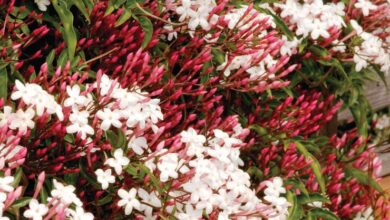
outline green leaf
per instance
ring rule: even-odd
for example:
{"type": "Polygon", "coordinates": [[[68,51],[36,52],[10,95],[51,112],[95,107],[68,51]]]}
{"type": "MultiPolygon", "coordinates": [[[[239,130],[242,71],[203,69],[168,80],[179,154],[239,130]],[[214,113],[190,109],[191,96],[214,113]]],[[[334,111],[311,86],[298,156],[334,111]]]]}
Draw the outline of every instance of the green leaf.
{"type": "Polygon", "coordinates": [[[69,8],[73,5],[75,5],[87,20],[89,23],[90,21],[89,14],[86,8],[86,6],[83,1],[77,0],[70,0],[70,4],[69,8]]]}
{"type": "Polygon", "coordinates": [[[313,194],[306,195],[302,195],[298,196],[298,200],[300,204],[306,204],[315,202],[330,203],[330,200],[324,196],[318,193],[311,193],[313,194]]]}
{"type": "Polygon", "coordinates": [[[40,190],[39,195],[41,202],[45,203],[47,202],[48,194],[46,189],[44,188],[46,187],[42,187],[41,192],[40,190]]]}
{"type": "Polygon", "coordinates": [[[121,15],[117,21],[116,20],[115,27],[117,27],[121,25],[131,18],[132,14],[132,12],[131,11],[127,9],[123,9],[123,11],[121,15]]]}
{"type": "Polygon", "coordinates": [[[14,180],[11,185],[12,186],[15,188],[18,186],[23,175],[23,169],[20,167],[19,167],[16,172],[14,176],[14,180]]]}
{"type": "Polygon", "coordinates": [[[346,174],[354,178],[360,183],[364,185],[370,186],[375,189],[379,192],[383,193],[384,191],[380,185],[372,178],[365,172],[361,170],[348,166],[349,167],[345,167],[344,171],[345,169],[346,174]]]}
{"type": "Polygon", "coordinates": [[[108,195],[100,199],[95,203],[93,203],[97,206],[101,206],[109,203],[112,201],[112,196],[110,195],[108,195]]]}
{"type": "Polygon", "coordinates": [[[7,98],[8,92],[8,75],[6,67],[4,67],[0,69],[0,98],[4,98],[4,102],[7,98]]]}
{"type": "Polygon", "coordinates": [[[68,134],[64,136],[64,140],[69,143],[74,143],[75,139],[73,135],[72,134],[68,134]]]}
{"type": "Polygon", "coordinates": [[[303,194],[308,196],[309,194],[308,190],[306,188],[305,184],[302,182],[298,180],[294,179],[288,179],[286,180],[285,181],[285,185],[292,185],[295,189],[299,189],[303,194]]]}
{"type": "Polygon", "coordinates": [[[138,176],[138,172],[136,168],[130,164],[124,169],[125,171],[126,172],[134,177],[137,177],[138,176]]]}
{"type": "Polygon", "coordinates": [[[110,143],[113,147],[117,149],[118,148],[126,148],[126,137],[122,130],[118,129],[118,134],[117,134],[113,131],[110,130],[106,131],[107,136],[110,143]]]}
{"type": "Polygon", "coordinates": [[[310,160],[312,161],[310,165],[316,178],[318,182],[322,193],[325,193],[326,189],[325,188],[325,181],[322,175],[321,167],[318,161],[299,141],[295,141],[296,146],[299,152],[303,154],[306,160],[310,160]]]}
{"type": "Polygon", "coordinates": [[[98,184],[95,178],[88,175],[83,168],[83,167],[80,162],[80,164],[79,164],[80,172],[81,176],[85,179],[88,180],[86,181],[95,187],[95,188],[100,189],[101,187],[99,183],[98,184]]]}
{"type": "Polygon", "coordinates": [[[151,40],[153,35],[153,26],[152,22],[146,17],[142,16],[138,18],[138,21],[141,26],[142,29],[144,33],[144,37],[143,41],[141,45],[142,48],[146,48],[151,40]]]}
{"type": "Polygon", "coordinates": [[[125,150],[127,148],[126,141],[126,137],[124,133],[121,129],[118,129],[118,139],[116,143],[117,147],[120,148],[121,148],[125,150]]]}
{"type": "Polygon", "coordinates": [[[273,21],[280,30],[286,35],[289,40],[293,40],[294,38],[294,34],[291,32],[286,24],[280,17],[269,10],[267,9],[261,8],[258,6],[254,6],[254,8],[255,8],[261,12],[268,14],[273,18],[273,21]]]}
{"type": "Polygon", "coordinates": [[[212,50],[213,58],[218,62],[216,63],[221,64],[225,62],[225,53],[221,50],[217,48],[212,48],[212,50]]]}
{"type": "Polygon", "coordinates": [[[76,32],[73,26],[73,23],[74,17],[68,6],[66,2],[62,0],[52,0],[53,5],[56,11],[59,16],[63,26],[62,33],[64,35],[64,39],[66,43],[67,47],[68,54],[69,60],[73,60],[74,56],[76,50],[77,40],[76,32]]]}
{"type": "Polygon", "coordinates": [[[251,177],[255,177],[253,178],[257,180],[262,180],[263,178],[263,174],[262,170],[255,166],[252,166],[248,168],[247,172],[251,177]]]}
{"type": "Polygon", "coordinates": [[[160,181],[149,169],[149,168],[144,165],[145,164],[139,163],[139,168],[140,166],[141,171],[145,172],[150,178],[150,179],[153,184],[153,185],[160,194],[164,193],[163,192],[163,189],[161,188],[160,181]]]}
{"type": "Polygon", "coordinates": [[[259,136],[263,136],[267,134],[268,133],[266,128],[262,127],[258,125],[253,125],[249,126],[249,129],[251,129],[255,131],[256,131],[256,132],[259,136]]]}
{"type": "Polygon", "coordinates": [[[69,184],[74,185],[76,184],[79,177],[78,173],[69,173],[71,174],[66,174],[64,177],[65,182],[69,184]]]}
{"type": "Polygon", "coordinates": [[[329,51],[328,51],[325,49],[319,46],[315,45],[311,45],[309,48],[309,50],[315,54],[316,55],[320,57],[325,57],[329,56],[329,51]]]}
{"type": "Polygon", "coordinates": [[[316,219],[321,218],[323,220],[339,220],[339,218],[332,212],[328,210],[320,208],[314,208],[310,210],[309,209],[308,215],[310,219],[316,219]]]}
{"type": "Polygon", "coordinates": [[[29,204],[29,202],[33,199],[30,197],[25,197],[23,198],[18,199],[12,204],[11,208],[13,208],[18,209],[23,207],[29,204]]]}
{"type": "Polygon", "coordinates": [[[296,195],[290,191],[287,191],[287,200],[290,202],[291,206],[289,209],[289,215],[288,219],[291,220],[297,220],[301,219],[301,218],[303,214],[303,210],[301,206],[298,202],[296,195]]]}

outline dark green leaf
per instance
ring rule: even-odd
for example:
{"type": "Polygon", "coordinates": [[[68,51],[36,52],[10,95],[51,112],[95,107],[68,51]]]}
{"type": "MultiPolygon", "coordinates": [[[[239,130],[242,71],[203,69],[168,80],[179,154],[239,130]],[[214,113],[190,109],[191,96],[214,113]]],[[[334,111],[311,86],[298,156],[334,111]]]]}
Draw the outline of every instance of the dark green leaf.
{"type": "Polygon", "coordinates": [[[8,75],[6,67],[4,67],[0,69],[0,98],[4,98],[5,101],[7,99],[8,91],[8,75]]]}
{"type": "Polygon", "coordinates": [[[370,186],[377,190],[379,192],[383,192],[383,190],[381,186],[372,178],[365,172],[364,171],[348,166],[350,167],[345,167],[345,170],[346,174],[354,178],[360,183],[364,185],[370,186]]]}
{"type": "Polygon", "coordinates": [[[14,180],[12,184],[10,185],[13,186],[15,189],[18,185],[19,186],[20,181],[23,175],[23,170],[20,166],[17,170],[15,175],[14,176],[14,180]]]}
{"type": "Polygon", "coordinates": [[[330,200],[324,196],[318,193],[311,193],[313,194],[306,195],[302,195],[298,196],[298,202],[301,204],[306,204],[315,202],[330,203],[330,200]]]}
{"type": "Polygon", "coordinates": [[[86,6],[83,1],[77,0],[70,0],[71,5],[70,3],[69,9],[72,5],[75,5],[87,20],[88,22],[90,21],[89,14],[86,8],[86,6]]]}
{"type": "Polygon", "coordinates": [[[296,195],[290,191],[287,191],[287,199],[291,205],[291,206],[289,209],[289,215],[288,219],[291,220],[297,220],[301,219],[301,218],[303,214],[303,210],[301,206],[298,202],[296,195]]]}
{"type": "Polygon", "coordinates": [[[322,193],[325,193],[325,181],[322,175],[322,172],[321,167],[318,161],[299,141],[295,141],[296,146],[299,152],[303,154],[306,160],[308,160],[312,161],[310,165],[316,178],[318,182],[322,193]]]}
{"type": "Polygon", "coordinates": [[[320,208],[313,208],[308,212],[308,216],[310,216],[310,219],[317,219],[321,218],[323,220],[339,220],[339,218],[332,212],[328,210],[320,208]]]}
{"type": "Polygon", "coordinates": [[[72,60],[74,56],[76,48],[77,43],[77,39],[76,32],[73,26],[73,23],[74,17],[72,13],[68,7],[68,5],[65,1],[61,0],[52,0],[53,6],[59,16],[63,26],[62,33],[64,37],[67,46],[68,56],[69,60],[72,60]]]}
{"type": "Polygon", "coordinates": [[[100,206],[110,203],[112,200],[112,196],[110,195],[108,195],[98,200],[97,203],[94,203],[95,205],[100,206]]]}
{"type": "Polygon", "coordinates": [[[293,40],[294,36],[294,35],[289,29],[285,22],[277,15],[270,11],[270,10],[258,7],[259,6],[254,6],[254,8],[255,8],[261,12],[268,14],[273,18],[273,21],[280,30],[286,35],[289,40],[293,40]]]}
{"type": "Polygon", "coordinates": [[[132,14],[132,12],[131,11],[127,9],[123,9],[123,11],[121,15],[117,21],[116,20],[115,27],[117,27],[121,25],[131,18],[132,14]]]}
{"type": "Polygon", "coordinates": [[[141,45],[142,48],[146,48],[151,40],[153,35],[153,26],[152,22],[146,17],[142,16],[138,18],[138,21],[141,26],[142,29],[144,33],[144,37],[143,41],[141,45]]]}

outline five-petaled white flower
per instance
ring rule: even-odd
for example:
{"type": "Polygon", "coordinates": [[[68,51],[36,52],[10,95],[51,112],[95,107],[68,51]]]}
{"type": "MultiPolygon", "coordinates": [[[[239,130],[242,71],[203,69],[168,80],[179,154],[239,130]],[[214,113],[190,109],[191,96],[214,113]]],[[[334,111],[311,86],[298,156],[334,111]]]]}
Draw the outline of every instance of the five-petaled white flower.
{"type": "Polygon", "coordinates": [[[202,153],[203,153],[205,149],[203,145],[206,141],[206,140],[205,136],[201,135],[198,135],[196,131],[192,128],[189,128],[187,131],[183,131],[180,133],[182,142],[187,144],[188,148],[186,153],[187,153],[188,156],[192,156],[196,155],[198,157],[202,157],[202,153]]]}
{"type": "Polygon", "coordinates": [[[86,101],[87,103],[87,99],[85,96],[81,96],[80,93],[80,87],[77,85],[72,86],[74,87],[67,86],[66,89],[67,93],[69,97],[64,101],[64,106],[68,107],[70,106],[81,105],[85,105],[86,101]]]}
{"type": "Polygon", "coordinates": [[[118,194],[121,199],[118,203],[118,206],[122,207],[125,206],[125,213],[126,215],[130,215],[133,209],[134,208],[138,210],[142,209],[141,208],[141,203],[136,198],[137,190],[134,188],[133,188],[128,191],[121,189],[118,190],[118,194]]]}
{"type": "Polygon", "coordinates": [[[94,134],[94,130],[93,129],[88,123],[89,112],[84,110],[85,111],[79,111],[75,109],[73,109],[73,111],[69,118],[69,119],[72,124],[66,127],[67,134],[68,133],[80,133],[82,139],[86,139],[87,135],[87,134],[92,135],[94,134]]]}
{"type": "Polygon", "coordinates": [[[115,110],[113,111],[108,108],[104,108],[106,109],[100,110],[97,113],[97,117],[102,120],[101,127],[101,129],[105,131],[109,129],[111,126],[112,125],[117,128],[121,127],[122,123],[120,121],[121,116],[119,110],[115,110]]]}
{"type": "Polygon", "coordinates": [[[108,169],[104,171],[101,169],[99,169],[95,171],[95,173],[97,176],[97,181],[102,184],[102,189],[107,189],[110,183],[114,183],[115,182],[115,178],[112,174],[111,169],[108,169]]]}
{"type": "Polygon", "coordinates": [[[354,4],[355,7],[361,9],[364,16],[368,16],[370,14],[370,10],[375,10],[379,7],[376,5],[374,5],[371,1],[367,0],[358,0],[357,3],[354,4]]]}
{"type": "Polygon", "coordinates": [[[30,129],[34,128],[35,122],[32,120],[35,115],[35,111],[30,108],[29,108],[25,111],[24,111],[21,109],[20,109],[15,113],[11,119],[11,124],[10,122],[9,128],[14,130],[18,129],[20,132],[25,133],[29,127],[30,129]]]}
{"type": "Polygon", "coordinates": [[[177,169],[178,167],[178,154],[176,153],[169,153],[164,155],[163,155],[158,162],[157,165],[158,170],[161,172],[160,175],[160,179],[162,182],[166,182],[167,181],[169,177],[171,177],[175,179],[178,177],[177,169]]]}
{"type": "Polygon", "coordinates": [[[29,203],[29,209],[26,210],[23,214],[24,217],[29,218],[35,220],[42,220],[43,216],[47,214],[49,209],[48,208],[45,204],[40,204],[36,199],[32,199],[29,203]]]}
{"type": "Polygon", "coordinates": [[[72,185],[68,185],[66,186],[63,184],[54,179],[53,182],[54,189],[51,191],[51,195],[55,198],[59,199],[60,201],[66,205],[69,205],[73,203],[77,206],[82,206],[82,203],[80,199],[78,198],[74,192],[75,191],[75,187],[72,185]]]}
{"type": "Polygon", "coordinates": [[[107,164],[113,168],[114,168],[115,171],[119,176],[122,172],[123,165],[124,166],[128,165],[130,161],[128,157],[123,156],[124,153],[122,149],[116,149],[114,153],[114,158],[110,158],[104,163],[107,164]]]}

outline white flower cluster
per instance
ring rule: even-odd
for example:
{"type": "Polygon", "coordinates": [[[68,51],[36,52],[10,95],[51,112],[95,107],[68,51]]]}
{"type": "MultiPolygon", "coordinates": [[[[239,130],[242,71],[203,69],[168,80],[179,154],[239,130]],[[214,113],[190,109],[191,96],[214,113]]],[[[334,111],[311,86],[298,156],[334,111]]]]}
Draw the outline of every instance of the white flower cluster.
{"type": "Polygon", "coordinates": [[[343,2],[333,3],[328,3],[324,4],[323,0],[304,1],[305,3],[301,3],[297,0],[287,0],[283,3],[274,4],[281,9],[281,17],[287,19],[291,24],[296,25],[296,34],[305,37],[309,36],[316,41],[319,37],[328,38],[330,37],[329,29],[335,27],[340,29],[345,25],[343,17],[345,14],[344,10],[345,6],[343,2]]]}
{"type": "Polygon", "coordinates": [[[386,72],[390,71],[390,50],[386,48],[386,43],[383,42],[382,39],[369,32],[365,32],[361,26],[355,20],[351,20],[351,24],[357,34],[363,41],[360,46],[357,46],[354,48],[355,52],[353,59],[356,64],[355,68],[357,72],[365,68],[371,63],[377,64],[381,66],[381,71],[386,72]]]}
{"type": "Polygon", "coordinates": [[[54,179],[53,182],[53,189],[51,192],[52,197],[48,197],[48,204],[41,204],[38,200],[34,199],[30,200],[29,205],[29,209],[24,210],[23,216],[29,219],[38,220],[42,220],[45,215],[58,214],[59,216],[62,212],[67,219],[74,220],[86,219],[84,220],[93,220],[94,218],[93,214],[87,212],[83,209],[81,200],[78,198],[74,192],[75,191],[75,187],[71,185],[66,186],[54,179]]]}
{"type": "MultiPolygon", "coordinates": [[[[99,87],[99,96],[107,98],[111,100],[110,104],[105,103],[104,108],[96,113],[97,118],[101,120],[100,128],[105,131],[109,130],[112,127],[121,128],[125,123],[128,129],[138,126],[143,129],[148,125],[150,125],[154,132],[159,128],[155,125],[159,120],[164,119],[159,105],[159,99],[151,99],[147,97],[147,93],[141,92],[138,88],[131,92],[127,89],[121,88],[117,81],[109,79],[108,75],[103,75],[99,87]]],[[[72,112],[69,119],[71,123],[67,128],[67,133],[80,133],[82,139],[86,139],[88,135],[93,135],[95,132],[93,128],[90,124],[89,119],[94,108],[92,108],[93,104],[92,94],[80,95],[80,89],[78,85],[67,88],[68,97],[63,104],[67,107],[72,107],[72,112]]],[[[95,82],[94,86],[95,88],[98,86],[95,82]]]]}
{"type": "MultiPolygon", "coordinates": [[[[228,28],[232,30],[234,29],[243,30],[247,29],[256,22],[263,21],[261,20],[267,19],[267,24],[271,25],[271,27],[275,28],[276,26],[273,20],[272,16],[266,14],[260,13],[254,9],[250,10],[248,14],[244,17],[248,9],[248,6],[242,4],[241,8],[233,9],[223,17],[228,21],[228,28]]],[[[261,35],[263,36],[268,32],[264,31],[263,31],[261,35]]]]}
{"type": "Polygon", "coordinates": [[[64,117],[61,106],[56,102],[54,97],[44,90],[43,90],[41,86],[37,84],[31,83],[22,84],[19,80],[15,80],[16,89],[11,95],[11,100],[17,100],[21,99],[28,107],[25,111],[19,109],[14,113],[12,113],[12,108],[8,106],[4,106],[4,112],[0,114],[0,126],[7,124],[10,129],[15,130],[19,130],[19,132],[25,133],[29,127],[31,130],[35,124],[33,120],[35,114],[41,117],[44,113],[53,114],[57,114],[58,119],[62,121],[64,117]]]}
{"type": "Polygon", "coordinates": [[[275,212],[275,217],[269,218],[272,220],[280,220],[287,219],[288,213],[288,208],[290,205],[286,198],[281,195],[286,193],[286,189],[283,186],[283,182],[281,178],[279,177],[274,177],[272,181],[265,181],[266,188],[264,191],[265,196],[264,198],[267,202],[271,203],[274,208],[275,206],[276,214],[275,212]]]}
{"type": "MultiPolygon", "coordinates": [[[[185,174],[193,170],[194,172],[189,180],[182,184],[180,188],[170,191],[169,194],[177,202],[167,207],[166,211],[171,212],[175,211],[175,216],[179,219],[200,219],[204,213],[209,214],[215,210],[219,210],[218,219],[229,219],[234,216],[240,216],[239,219],[259,219],[256,214],[266,212],[282,218],[286,215],[289,204],[285,198],[281,197],[281,193],[285,192],[281,179],[276,178],[268,184],[267,192],[268,198],[263,198],[276,207],[275,210],[271,209],[258,198],[254,190],[250,189],[250,176],[238,167],[244,164],[240,157],[240,149],[237,145],[242,144],[241,140],[235,137],[241,133],[242,129],[235,129],[237,132],[231,136],[221,130],[217,129],[213,130],[213,137],[207,140],[205,136],[199,134],[191,128],[186,131],[181,132],[181,140],[185,145],[185,149],[183,153],[171,153],[163,149],[158,152],[157,161],[151,159],[144,164],[154,172],[159,172],[159,177],[161,182],[171,181],[179,178],[180,174],[185,174]]],[[[153,216],[153,208],[157,208],[162,207],[157,192],[145,193],[143,189],[139,189],[139,197],[143,200],[142,204],[154,204],[152,205],[142,205],[136,195],[138,190],[132,189],[128,192],[122,189],[117,192],[122,199],[117,205],[125,207],[125,214],[130,214],[134,208],[144,212],[145,217],[149,217],[153,216]]]]}
{"type": "MultiPolygon", "coordinates": [[[[217,67],[217,70],[221,71],[223,70],[225,76],[230,76],[232,72],[241,68],[244,68],[249,75],[251,80],[257,80],[264,76],[265,74],[277,64],[277,59],[270,55],[271,54],[266,55],[264,59],[257,63],[253,63],[253,61],[263,54],[266,50],[260,49],[252,54],[234,56],[230,62],[228,54],[226,54],[224,63],[217,67]]],[[[250,28],[255,22],[258,25],[263,24],[260,22],[266,20],[267,24],[274,28],[276,27],[274,22],[272,16],[262,13],[260,13],[254,9],[251,9],[248,13],[248,6],[243,6],[238,9],[234,9],[230,11],[224,17],[228,22],[228,28],[233,29],[244,30],[250,28]]],[[[280,55],[291,55],[295,52],[299,42],[299,40],[295,38],[291,41],[288,40],[287,37],[283,36],[282,39],[284,43],[280,51],[280,55]]],[[[261,38],[262,37],[268,34],[268,30],[263,30],[257,37],[261,38]]],[[[272,78],[275,76],[271,73],[267,78],[272,78]]],[[[269,7],[263,4],[262,6],[268,9],[269,7]]]]}
{"type": "Polygon", "coordinates": [[[176,8],[176,13],[180,15],[179,21],[182,22],[188,19],[188,26],[190,30],[195,30],[199,25],[205,30],[209,30],[211,25],[216,23],[218,19],[218,15],[212,15],[209,20],[210,13],[216,5],[215,0],[180,0],[181,5],[176,8]]]}

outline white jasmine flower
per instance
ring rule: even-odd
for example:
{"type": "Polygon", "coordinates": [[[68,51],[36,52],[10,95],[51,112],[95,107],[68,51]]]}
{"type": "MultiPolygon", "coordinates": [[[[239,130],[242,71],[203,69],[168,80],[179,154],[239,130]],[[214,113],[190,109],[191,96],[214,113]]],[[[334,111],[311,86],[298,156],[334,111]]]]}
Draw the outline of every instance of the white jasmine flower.
{"type": "Polygon", "coordinates": [[[183,220],[190,220],[201,219],[202,217],[202,209],[198,209],[194,208],[191,204],[186,204],[185,208],[185,212],[179,212],[175,214],[176,218],[183,220]]]}
{"type": "Polygon", "coordinates": [[[357,214],[353,220],[374,220],[373,211],[371,207],[367,208],[364,212],[360,212],[357,214]]]}
{"type": "Polygon", "coordinates": [[[95,173],[97,176],[97,181],[102,184],[102,189],[107,189],[110,183],[114,183],[115,182],[115,178],[116,177],[112,176],[111,169],[108,169],[104,171],[101,169],[99,169],[95,171],[95,173]]]}
{"type": "Polygon", "coordinates": [[[67,86],[66,89],[67,93],[69,97],[64,101],[64,106],[68,107],[71,106],[75,106],[79,105],[82,106],[87,102],[87,98],[85,96],[81,96],[80,93],[80,87],[77,85],[72,86],[74,87],[67,86]]]}
{"type": "Polygon", "coordinates": [[[120,201],[119,199],[118,206],[120,207],[125,206],[125,213],[126,215],[130,215],[133,209],[134,208],[138,210],[140,210],[141,206],[141,204],[136,198],[137,190],[134,188],[133,188],[128,191],[121,189],[118,190],[118,194],[121,199],[120,201]]]}
{"type": "Polygon", "coordinates": [[[284,187],[283,186],[283,180],[279,177],[275,177],[271,180],[273,181],[265,181],[265,185],[268,187],[264,190],[265,195],[270,196],[274,196],[279,197],[281,193],[282,194],[286,193],[286,191],[284,187]]]}
{"type": "Polygon", "coordinates": [[[5,125],[10,121],[12,114],[12,108],[8,106],[4,106],[3,111],[3,113],[0,113],[0,127],[4,126],[5,125]]]}
{"type": "Polygon", "coordinates": [[[147,141],[145,137],[136,137],[138,138],[133,138],[129,141],[128,146],[130,148],[137,154],[140,155],[144,153],[144,149],[146,149],[148,148],[147,141]]]}
{"type": "Polygon", "coordinates": [[[9,128],[14,130],[18,129],[20,132],[25,133],[29,127],[30,130],[31,129],[33,129],[35,124],[33,120],[32,121],[33,117],[34,119],[35,113],[33,109],[29,108],[25,111],[24,111],[21,109],[20,109],[15,113],[12,116],[11,122],[9,126],[9,128]]]}
{"type": "Polygon", "coordinates": [[[170,177],[175,179],[178,178],[177,167],[178,169],[178,154],[176,153],[169,153],[167,154],[166,154],[161,157],[160,158],[157,164],[157,167],[160,172],[160,179],[163,183],[164,182],[168,181],[169,176],[170,177]]]}
{"type": "Polygon", "coordinates": [[[44,215],[46,215],[47,214],[49,209],[48,208],[45,204],[40,204],[36,199],[32,199],[29,203],[29,209],[25,210],[23,214],[24,217],[29,218],[35,220],[42,220],[44,215]]]}
{"type": "Polygon", "coordinates": [[[35,4],[36,3],[38,7],[41,11],[45,11],[47,10],[47,6],[51,5],[50,4],[50,0],[34,0],[35,4]]]}
{"type": "Polygon", "coordinates": [[[16,91],[14,91],[11,95],[11,99],[14,100],[22,99],[24,103],[29,104],[30,104],[32,98],[37,95],[35,89],[29,84],[27,84],[25,85],[18,80],[16,80],[15,83],[16,91]]]}
{"type": "Polygon", "coordinates": [[[364,16],[368,16],[370,14],[370,10],[376,10],[377,8],[378,7],[371,2],[372,1],[366,0],[358,0],[357,3],[354,4],[355,8],[357,8],[361,9],[364,16]]]}
{"type": "Polygon", "coordinates": [[[70,209],[67,209],[67,214],[70,218],[72,220],[93,220],[94,218],[93,214],[85,211],[82,207],[78,206],[77,206],[75,211],[70,209]]]}
{"type": "Polygon", "coordinates": [[[94,130],[93,129],[88,123],[89,112],[84,110],[85,111],[79,111],[75,109],[73,109],[73,111],[70,116],[69,119],[72,124],[66,127],[66,131],[71,134],[74,133],[80,133],[82,139],[86,139],[87,137],[87,133],[88,135],[92,135],[94,134],[94,130]]]}
{"type": "Polygon", "coordinates": [[[195,155],[198,157],[201,157],[203,152],[205,150],[203,145],[206,141],[206,140],[205,136],[201,135],[198,135],[196,131],[192,128],[189,128],[187,131],[183,131],[180,133],[182,142],[187,144],[188,148],[186,154],[191,157],[195,155]]]}
{"type": "Polygon", "coordinates": [[[155,191],[149,193],[145,190],[141,188],[138,189],[138,194],[141,199],[142,199],[142,203],[140,207],[140,211],[143,211],[146,217],[147,216],[153,216],[153,207],[158,208],[162,206],[161,201],[157,195],[155,191]]]}
{"type": "Polygon", "coordinates": [[[105,131],[109,129],[111,126],[112,125],[117,128],[121,127],[122,123],[120,121],[121,116],[120,115],[120,111],[118,110],[111,111],[111,109],[107,108],[103,109],[105,110],[99,110],[96,115],[97,115],[98,118],[102,120],[101,129],[105,131]]]}
{"type": "Polygon", "coordinates": [[[0,177],[0,190],[7,192],[10,192],[14,190],[14,187],[10,185],[13,183],[14,179],[14,177],[12,176],[6,176],[4,177],[0,177]]]}
{"type": "Polygon", "coordinates": [[[63,203],[66,205],[74,204],[77,206],[82,206],[82,202],[81,201],[76,195],[74,192],[75,191],[75,187],[71,185],[69,185],[65,186],[65,185],[59,182],[55,179],[53,179],[53,184],[54,188],[51,192],[51,196],[58,199],[63,203]]]}
{"type": "Polygon", "coordinates": [[[218,129],[214,129],[216,130],[213,130],[215,137],[220,139],[223,140],[225,146],[227,146],[229,148],[236,144],[238,144],[242,143],[242,141],[238,139],[229,137],[230,136],[226,133],[218,129]]]}
{"type": "Polygon", "coordinates": [[[107,164],[114,169],[118,176],[119,175],[122,173],[123,166],[127,166],[129,164],[130,160],[125,156],[123,156],[124,153],[122,149],[116,149],[114,153],[114,158],[110,158],[104,163],[107,164]]]}
{"type": "Polygon", "coordinates": [[[194,16],[195,13],[196,12],[191,9],[191,0],[182,0],[181,2],[181,6],[180,6],[176,8],[176,12],[180,15],[179,20],[181,22],[183,22],[186,18],[190,16],[194,16]]]}
{"type": "MultiPolygon", "coordinates": [[[[167,26],[166,24],[163,28],[168,31],[170,32],[167,35],[167,39],[168,41],[172,41],[173,39],[177,39],[178,34],[176,33],[178,32],[174,31],[174,29],[172,25],[167,24],[167,26]]],[[[167,20],[170,21],[170,19],[167,20]]]]}

